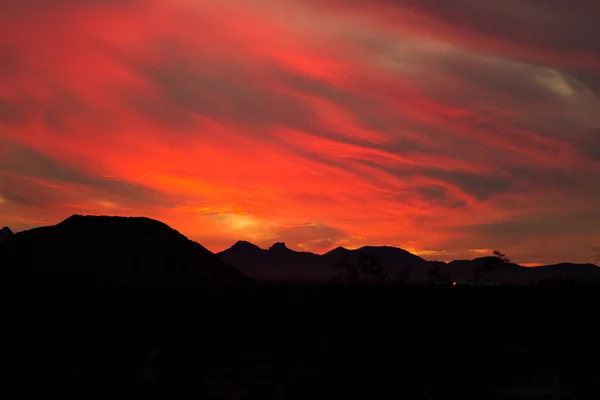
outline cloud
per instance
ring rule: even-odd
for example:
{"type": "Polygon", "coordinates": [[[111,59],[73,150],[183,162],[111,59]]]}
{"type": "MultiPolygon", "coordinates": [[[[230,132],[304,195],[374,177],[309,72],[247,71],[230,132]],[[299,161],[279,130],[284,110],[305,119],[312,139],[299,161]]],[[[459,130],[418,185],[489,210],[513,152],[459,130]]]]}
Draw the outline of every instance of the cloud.
{"type": "Polygon", "coordinates": [[[95,192],[103,196],[131,202],[168,207],[175,205],[168,201],[166,196],[159,192],[147,187],[92,173],[86,173],[83,166],[70,166],[33,149],[20,144],[4,140],[0,140],[2,147],[0,163],[0,178],[2,178],[2,191],[7,201],[23,205],[49,208],[58,204],[71,201],[68,196],[83,195],[72,191],[64,190],[64,187],[79,187],[83,193],[95,192]]]}
{"type": "Polygon", "coordinates": [[[565,210],[561,212],[531,214],[522,216],[517,219],[510,219],[481,224],[465,225],[457,228],[457,235],[449,241],[446,245],[454,248],[478,246],[485,246],[497,248],[509,254],[516,254],[532,263],[562,262],[574,257],[586,262],[593,261],[590,238],[600,236],[600,211],[596,209],[575,211],[565,210]]]}
{"type": "Polygon", "coordinates": [[[216,251],[240,238],[264,243],[279,240],[304,250],[325,251],[337,245],[390,244],[429,254],[467,256],[498,243],[508,246],[517,231],[545,239],[518,240],[530,247],[512,246],[511,258],[524,262],[552,261],[557,255],[585,261],[583,251],[573,251],[573,242],[600,240],[593,218],[563,217],[598,211],[600,192],[593,184],[600,176],[600,85],[600,58],[595,20],[596,1],[577,0],[575,5],[552,0],[534,2],[457,0],[450,5],[443,1],[376,0],[362,1],[265,0],[197,2],[186,0],[72,1],[0,1],[0,89],[0,217],[19,228],[42,222],[55,222],[74,212],[142,214],[161,219],[216,251]],[[551,229],[542,229],[541,221],[554,221],[551,229]],[[546,252],[550,239],[557,252],[546,252]]]}

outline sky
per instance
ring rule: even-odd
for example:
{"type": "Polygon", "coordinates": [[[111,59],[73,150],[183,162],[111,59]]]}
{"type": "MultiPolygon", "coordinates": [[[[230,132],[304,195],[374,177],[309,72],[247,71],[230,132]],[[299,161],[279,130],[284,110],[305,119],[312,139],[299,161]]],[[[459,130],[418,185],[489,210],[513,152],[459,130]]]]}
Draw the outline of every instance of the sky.
{"type": "Polygon", "coordinates": [[[338,246],[394,245],[431,259],[447,260],[487,255],[496,248],[523,264],[593,261],[592,244],[600,244],[600,99],[600,2],[593,0],[201,0],[0,0],[0,223],[18,231],[57,223],[73,214],[144,216],[159,219],[216,253],[243,239],[264,246],[283,241],[292,249],[322,253],[338,246]]]}

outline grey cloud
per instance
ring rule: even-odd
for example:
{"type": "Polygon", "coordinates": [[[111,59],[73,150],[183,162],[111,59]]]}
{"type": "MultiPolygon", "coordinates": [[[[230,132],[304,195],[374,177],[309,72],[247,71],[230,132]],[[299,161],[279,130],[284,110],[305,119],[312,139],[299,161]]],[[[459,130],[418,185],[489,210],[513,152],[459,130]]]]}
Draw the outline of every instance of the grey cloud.
{"type": "MultiPolygon", "coordinates": [[[[246,134],[260,135],[262,140],[276,141],[267,128],[271,126],[283,126],[311,133],[315,135],[344,143],[401,155],[421,153],[454,157],[458,159],[501,163],[494,151],[470,139],[461,139],[448,134],[448,130],[469,131],[475,134],[498,137],[503,141],[510,134],[512,140],[553,158],[558,149],[517,131],[522,117],[510,118],[478,111],[478,120],[458,120],[449,116],[447,127],[426,126],[411,119],[410,113],[404,116],[382,113],[377,101],[370,100],[364,93],[353,93],[326,82],[292,72],[273,64],[266,68],[272,83],[283,85],[289,89],[333,102],[350,114],[365,128],[383,131],[391,137],[390,141],[382,145],[350,137],[343,132],[325,128],[304,101],[278,92],[260,82],[245,78],[245,72],[240,65],[216,69],[200,65],[181,44],[169,47],[167,52],[159,45],[156,50],[172,56],[163,58],[168,61],[152,66],[142,65],[134,60],[130,60],[143,75],[159,89],[157,98],[125,94],[134,108],[153,121],[173,131],[186,130],[202,133],[197,129],[194,114],[206,115],[218,120],[236,123],[251,128],[246,134]],[[416,140],[403,135],[406,130],[417,131],[423,140],[416,140]]],[[[549,115],[542,115],[543,110],[575,110],[578,106],[565,104],[531,77],[539,71],[534,66],[512,62],[508,68],[501,63],[490,65],[476,56],[465,53],[464,57],[450,57],[438,61],[437,67],[468,84],[461,92],[450,91],[443,85],[428,86],[429,95],[442,105],[472,109],[472,105],[486,105],[493,104],[510,109],[526,107],[527,115],[536,114],[536,125],[530,129],[542,136],[552,136],[553,125],[551,119],[561,117],[552,111],[549,115]]],[[[580,128],[574,117],[569,118],[563,115],[562,118],[580,128]]],[[[279,145],[293,147],[285,142],[279,145]]]]}
{"type": "MultiPolygon", "coordinates": [[[[594,243],[594,238],[600,237],[600,209],[589,209],[584,211],[566,210],[561,213],[538,213],[516,216],[509,220],[482,224],[460,226],[451,228],[452,235],[450,239],[436,244],[439,248],[450,248],[465,252],[471,249],[498,249],[509,255],[509,257],[517,262],[553,263],[566,261],[575,262],[590,262],[592,253],[589,245],[594,243]]],[[[472,257],[477,256],[472,253],[472,257]]]]}
{"type": "MultiPolygon", "coordinates": [[[[58,182],[83,186],[104,192],[115,197],[131,201],[149,203],[164,206],[173,206],[164,194],[150,188],[116,179],[87,175],[59,161],[53,159],[37,151],[16,143],[3,140],[0,142],[9,156],[0,159],[0,171],[4,171],[12,174],[54,182],[58,182]]],[[[26,199],[20,198],[21,202],[26,199]]]]}
{"type": "Polygon", "coordinates": [[[331,101],[347,105],[351,100],[356,104],[357,100],[362,106],[365,100],[356,98],[356,96],[340,88],[338,88],[329,83],[296,73],[272,66],[272,72],[276,79],[281,81],[286,84],[286,86],[294,90],[302,93],[311,95],[318,98],[325,98],[331,101]]]}
{"type": "Polygon", "coordinates": [[[21,60],[16,49],[6,45],[0,44],[0,78],[7,78],[15,76],[19,71],[21,67],[21,60]]]}
{"type": "Polygon", "coordinates": [[[524,215],[516,219],[505,221],[475,225],[467,225],[456,228],[457,232],[469,235],[469,240],[478,240],[482,246],[498,245],[513,245],[522,241],[532,240],[561,239],[572,237],[582,240],[600,236],[600,209],[581,211],[570,211],[548,214],[544,213],[524,215]]]}
{"type": "Polygon", "coordinates": [[[476,198],[478,200],[487,200],[494,196],[509,193],[516,189],[513,185],[508,177],[491,176],[484,173],[476,174],[459,171],[443,170],[424,167],[412,167],[404,169],[398,169],[382,166],[372,162],[362,162],[368,165],[374,167],[399,178],[410,177],[422,177],[436,179],[447,183],[456,187],[465,193],[476,198]]]}
{"type": "Polygon", "coordinates": [[[477,175],[470,173],[458,171],[432,170],[424,170],[424,175],[447,182],[457,187],[466,193],[474,197],[478,200],[486,200],[496,195],[511,192],[514,188],[509,178],[503,177],[487,176],[483,173],[477,175]]]}
{"type": "Polygon", "coordinates": [[[176,42],[164,50],[165,44],[161,42],[155,46],[157,52],[164,54],[164,62],[150,66],[131,59],[126,60],[157,88],[159,94],[157,98],[138,97],[129,93],[123,93],[133,107],[153,121],[172,130],[189,129],[195,126],[194,114],[206,115],[216,119],[245,125],[263,136],[268,133],[262,128],[269,126],[282,126],[303,131],[317,132],[321,136],[339,140],[352,140],[340,132],[323,131],[323,125],[305,100],[295,98],[290,94],[277,91],[277,87],[332,102],[341,107],[368,129],[383,130],[387,125],[384,118],[371,116],[372,111],[378,109],[377,104],[364,97],[364,93],[354,93],[324,81],[290,71],[274,63],[262,66],[262,77],[270,81],[254,81],[241,66],[228,63],[226,67],[211,68],[210,63],[203,65],[193,58],[193,49],[187,49],[176,42]]]}
{"type": "MultiPolygon", "coordinates": [[[[181,64],[170,61],[165,65],[141,68],[140,72],[158,88],[161,98],[170,104],[166,105],[169,111],[174,113],[169,117],[167,113],[158,115],[160,123],[175,128],[186,127],[190,118],[190,113],[209,116],[218,120],[230,121],[258,129],[273,125],[285,126],[302,130],[311,129],[310,121],[314,119],[312,112],[301,102],[291,97],[257,85],[235,72],[229,74],[222,72],[195,71],[187,67],[185,63],[181,64]]],[[[136,99],[134,105],[144,113],[152,112],[146,115],[152,120],[158,116],[153,111],[165,105],[150,103],[148,99],[136,99]]]]}
{"type": "MultiPolygon", "coordinates": [[[[568,2],[561,0],[539,0],[526,2],[519,0],[459,0],[450,2],[442,0],[383,0],[403,5],[410,5],[426,15],[433,16],[458,29],[489,37],[489,38],[521,47],[526,46],[544,53],[560,51],[577,56],[588,54],[600,61],[600,32],[597,28],[597,21],[600,16],[600,3],[596,0],[576,0],[568,2]]],[[[582,64],[577,66],[569,67],[569,72],[585,83],[598,94],[600,89],[597,66],[582,64]]],[[[525,86],[526,91],[533,88],[525,86]]],[[[516,88],[519,92],[524,89],[516,88]]]]}
{"type": "Polygon", "coordinates": [[[18,204],[23,206],[42,209],[48,209],[60,204],[66,200],[66,196],[63,196],[61,191],[34,182],[21,179],[5,174],[0,171],[0,195],[10,203],[18,204]]]}
{"type": "Polygon", "coordinates": [[[117,124],[112,115],[105,111],[98,108],[91,104],[79,94],[69,89],[59,87],[55,87],[50,101],[38,106],[43,110],[45,122],[47,127],[57,133],[66,135],[72,133],[68,123],[74,119],[83,119],[85,123],[99,130],[109,130],[115,127],[117,124]]]}
{"type": "Polygon", "coordinates": [[[575,188],[581,184],[581,172],[571,169],[561,169],[557,166],[556,168],[524,167],[511,166],[506,169],[509,175],[513,177],[513,181],[520,181],[524,186],[532,184],[535,184],[535,189],[542,190],[562,189],[566,190],[570,188],[575,188]]]}
{"type": "MultiPolygon", "coordinates": [[[[474,103],[479,101],[492,102],[506,105],[516,101],[522,104],[529,104],[533,101],[546,100],[556,95],[535,80],[536,75],[550,72],[537,66],[518,62],[498,59],[491,63],[489,58],[483,57],[479,54],[464,53],[459,57],[449,57],[438,60],[435,67],[437,72],[455,79],[457,77],[463,80],[460,93],[444,90],[444,86],[433,85],[429,88],[433,93],[443,92],[448,100],[452,100],[459,95],[464,103],[465,98],[474,103]],[[495,95],[490,98],[490,90],[495,95]],[[464,96],[466,91],[469,96],[464,96]]],[[[439,75],[434,76],[439,79],[439,75]]]]}
{"type": "Polygon", "coordinates": [[[100,130],[109,130],[116,126],[116,121],[111,114],[92,105],[74,91],[57,86],[53,88],[52,94],[47,101],[42,102],[32,97],[16,102],[0,96],[0,123],[16,126],[28,123],[28,117],[39,111],[43,116],[46,127],[56,133],[64,135],[75,133],[71,130],[70,123],[74,120],[83,120],[88,125],[100,130]]]}
{"type": "Polygon", "coordinates": [[[436,185],[431,186],[426,186],[420,187],[416,189],[417,192],[422,198],[430,203],[439,207],[451,209],[462,209],[467,208],[468,204],[463,200],[455,198],[449,193],[448,189],[442,186],[436,185]]]}
{"type": "Polygon", "coordinates": [[[139,4],[148,3],[148,0],[54,0],[50,1],[44,0],[0,0],[0,16],[9,16],[13,13],[22,12],[32,12],[42,10],[71,9],[75,7],[120,7],[129,6],[135,4],[139,4]]]}
{"type": "Polygon", "coordinates": [[[25,114],[25,110],[21,106],[10,101],[4,98],[0,98],[0,123],[5,123],[11,125],[17,125],[23,122],[25,114]]]}
{"type": "Polygon", "coordinates": [[[595,131],[591,132],[587,135],[580,141],[576,142],[576,146],[578,147],[580,151],[591,159],[596,161],[600,163],[600,129],[595,131]]]}
{"type": "Polygon", "coordinates": [[[383,0],[397,4],[412,6],[428,15],[438,17],[443,21],[457,27],[495,39],[552,50],[585,51],[600,52],[600,32],[596,29],[598,15],[600,15],[600,4],[595,0],[576,0],[568,2],[561,0],[540,0],[525,2],[518,0],[459,0],[450,2],[442,0],[383,0]]]}

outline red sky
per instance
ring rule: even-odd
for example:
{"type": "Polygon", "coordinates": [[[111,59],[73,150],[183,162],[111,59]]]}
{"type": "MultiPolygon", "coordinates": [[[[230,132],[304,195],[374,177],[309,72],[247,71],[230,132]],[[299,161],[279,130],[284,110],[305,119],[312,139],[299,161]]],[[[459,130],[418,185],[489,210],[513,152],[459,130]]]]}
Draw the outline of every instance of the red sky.
{"type": "Polygon", "coordinates": [[[16,231],[59,222],[72,214],[142,215],[162,220],[215,252],[243,239],[265,246],[284,240],[290,248],[322,252],[337,246],[390,245],[403,247],[431,259],[472,258],[498,248],[518,262],[592,261],[589,244],[600,243],[600,77],[600,4],[595,0],[457,0],[453,1],[417,0],[0,0],[0,223],[16,231]]]}

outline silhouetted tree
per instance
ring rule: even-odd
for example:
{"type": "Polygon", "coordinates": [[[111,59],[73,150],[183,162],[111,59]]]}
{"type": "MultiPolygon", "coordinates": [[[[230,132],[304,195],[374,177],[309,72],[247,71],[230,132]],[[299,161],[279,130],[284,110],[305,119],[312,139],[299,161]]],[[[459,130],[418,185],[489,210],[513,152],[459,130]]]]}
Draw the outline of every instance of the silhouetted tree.
{"type": "Polygon", "coordinates": [[[499,265],[504,264],[508,264],[512,261],[504,254],[497,250],[493,250],[493,257],[489,257],[476,268],[475,273],[475,281],[480,283],[483,279],[483,276],[488,273],[494,271],[499,265]]]}
{"type": "Polygon", "coordinates": [[[389,275],[385,270],[377,256],[369,254],[359,254],[357,260],[356,264],[352,262],[346,257],[343,258],[341,262],[336,265],[336,268],[342,273],[334,280],[354,284],[359,283],[376,283],[380,284],[389,283],[390,279],[389,275]]]}
{"type": "Polygon", "coordinates": [[[504,254],[497,250],[493,250],[493,255],[497,257],[505,263],[511,263],[511,260],[504,254]]]}
{"type": "Polygon", "coordinates": [[[429,271],[427,275],[429,283],[440,282],[448,282],[448,278],[443,272],[439,271],[441,270],[437,267],[429,271]]]}

